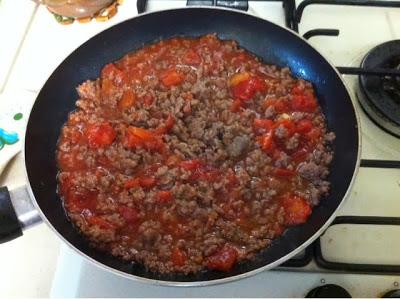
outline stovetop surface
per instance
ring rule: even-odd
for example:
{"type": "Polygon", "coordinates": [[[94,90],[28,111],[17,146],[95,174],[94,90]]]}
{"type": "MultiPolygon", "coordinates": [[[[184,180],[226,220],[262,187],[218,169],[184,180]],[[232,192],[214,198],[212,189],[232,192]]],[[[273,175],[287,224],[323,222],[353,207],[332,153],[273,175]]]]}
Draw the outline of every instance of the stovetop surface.
{"type": "MultiPolygon", "coordinates": [[[[396,287],[400,271],[383,274],[360,274],[343,266],[335,271],[345,271],[346,275],[333,273],[313,260],[305,266],[270,272],[264,272],[253,277],[226,285],[199,289],[181,289],[150,286],[132,282],[101,270],[81,258],[63,246],[52,291],[53,296],[64,294],[87,296],[167,296],[181,297],[186,296],[303,296],[311,287],[332,282],[344,286],[355,296],[378,296],[381,292],[396,287]],[[76,277],[66,283],[64,277],[76,277]],[[251,284],[251,289],[244,287],[251,284]]],[[[36,6],[27,1],[19,7],[23,11],[14,22],[19,34],[9,35],[9,42],[5,47],[0,61],[5,67],[0,73],[0,88],[3,108],[0,119],[0,125],[12,129],[16,124],[12,117],[21,109],[26,117],[21,120],[26,121],[27,110],[32,104],[36,95],[47,78],[62,60],[79,45],[95,34],[113,25],[138,14],[134,0],[124,2],[115,17],[108,22],[102,23],[95,22],[65,26],[58,25],[51,14],[42,6],[36,6]]],[[[337,216],[362,216],[365,224],[341,223],[330,227],[311,251],[315,253],[321,247],[322,262],[354,264],[378,264],[378,269],[383,266],[400,265],[400,256],[395,253],[400,251],[400,227],[397,223],[381,224],[367,224],[368,216],[381,217],[400,217],[400,170],[395,168],[369,168],[361,167],[350,195],[337,216]]],[[[314,28],[333,28],[341,30],[338,37],[317,36],[308,41],[336,66],[359,66],[363,57],[371,48],[385,41],[400,39],[400,9],[330,6],[314,5],[306,9],[299,27],[300,35],[314,28]]],[[[361,108],[357,99],[357,76],[346,75],[344,78],[360,117],[362,137],[362,159],[400,160],[400,140],[385,132],[373,123],[361,108]]],[[[249,1],[249,12],[284,26],[285,20],[281,2],[249,1]]],[[[12,163],[4,181],[10,186],[18,186],[26,183],[23,173],[22,157],[18,156],[12,163]]],[[[186,6],[186,0],[149,0],[148,11],[186,6]]],[[[0,8],[0,24],[6,25],[9,6],[3,4],[0,8]]]]}

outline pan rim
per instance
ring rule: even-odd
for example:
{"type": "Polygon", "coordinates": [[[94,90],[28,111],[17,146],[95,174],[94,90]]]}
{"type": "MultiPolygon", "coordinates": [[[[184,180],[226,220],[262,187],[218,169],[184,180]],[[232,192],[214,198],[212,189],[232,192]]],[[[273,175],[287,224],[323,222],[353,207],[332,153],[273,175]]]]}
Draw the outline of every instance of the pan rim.
{"type": "MultiPolygon", "coordinates": [[[[39,95],[43,87],[54,72],[64,61],[68,57],[73,53],[81,46],[93,38],[114,27],[125,22],[148,15],[171,11],[200,9],[209,10],[220,10],[238,14],[243,14],[260,20],[264,22],[268,22],[282,29],[299,38],[318,53],[329,65],[332,68],[343,85],[349,97],[356,121],[358,138],[357,158],[351,180],[345,194],[336,209],[328,219],[314,234],[298,247],[273,262],[253,270],[232,276],[216,279],[200,281],[167,281],[148,278],[121,271],[110,266],[106,265],[91,257],[77,248],[67,240],[64,237],[51,223],[41,209],[35,198],[29,179],[27,168],[26,153],[26,140],[23,144],[22,152],[25,165],[24,170],[25,177],[27,184],[27,189],[33,204],[45,224],[70,248],[75,252],[101,269],[106,270],[119,276],[128,279],[152,285],[160,286],[183,287],[196,287],[216,285],[226,283],[253,276],[264,271],[273,269],[293,257],[299,253],[317,239],[329,226],[335,218],[339,210],[347,199],[354,184],[360,166],[361,156],[361,133],[359,112],[355,108],[354,102],[351,98],[351,93],[346,83],[334,65],[303,37],[292,30],[268,20],[251,14],[248,12],[244,12],[229,8],[209,6],[188,6],[180,8],[175,8],[146,12],[121,21],[107,28],[92,36],[80,44],[67,55],[62,62],[59,63],[52,73],[43,84],[38,94],[39,95]]],[[[31,115],[32,109],[29,111],[28,124],[31,115]]],[[[27,125],[26,131],[29,129],[27,125]]]]}

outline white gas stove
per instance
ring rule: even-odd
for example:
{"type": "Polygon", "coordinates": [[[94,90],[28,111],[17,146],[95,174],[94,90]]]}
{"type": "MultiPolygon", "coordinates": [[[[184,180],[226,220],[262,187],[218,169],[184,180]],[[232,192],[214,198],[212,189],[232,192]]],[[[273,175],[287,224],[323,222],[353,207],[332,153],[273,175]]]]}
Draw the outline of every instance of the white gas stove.
{"type": "MultiPolygon", "coordinates": [[[[300,256],[276,270],[263,272],[252,277],[222,285],[192,288],[162,287],[131,281],[100,269],[88,262],[63,245],[59,257],[51,291],[52,297],[282,297],[303,297],[313,288],[330,284],[339,285],[354,297],[378,297],[391,290],[400,288],[400,139],[388,133],[372,121],[359,104],[358,76],[344,75],[361,120],[362,142],[362,159],[370,159],[361,164],[368,167],[361,167],[350,195],[341,209],[336,220],[316,243],[300,256]],[[380,160],[391,161],[384,164],[380,160]]],[[[20,141],[13,146],[18,147],[23,139],[23,126],[28,111],[41,87],[51,73],[66,56],[87,39],[112,25],[137,15],[136,0],[126,0],[115,17],[106,23],[93,22],[86,24],[59,25],[45,8],[28,1],[3,0],[0,4],[0,32],[6,35],[8,43],[2,46],[0,57],[0,89],[1,95],[0,126],[20,133],[20,141]],[[21,111],[23,118],[18,123],[13,117],[21,111]],[[7,27],[11,24],[16,27],[7,33],[7,27]],[[21,12],[15,17],[15,9],[21,12]]],[[[336,66],[358,67],[364,56],[374,47],[387,41],[400,39],[400,8],[389,8],[331,5],[310,5],[304,11],[299,27],[300,35],[315,28],[330,28],[339,29],[339,36],[316,36],[308,41],[336,66]]],[[[249,1],[248,12],[276,23],[285,26],[285,15],[281,1],[249,1]]],[[[12,162],[1,182],[11,187],[25,184],[22,158],[18,156],[12,162]]],[[[182,7],[186,6],[186,0],[148,0],[147,11],[182,7]]],[[[0,151],[0,157],[7,147],[0,151]]]]}

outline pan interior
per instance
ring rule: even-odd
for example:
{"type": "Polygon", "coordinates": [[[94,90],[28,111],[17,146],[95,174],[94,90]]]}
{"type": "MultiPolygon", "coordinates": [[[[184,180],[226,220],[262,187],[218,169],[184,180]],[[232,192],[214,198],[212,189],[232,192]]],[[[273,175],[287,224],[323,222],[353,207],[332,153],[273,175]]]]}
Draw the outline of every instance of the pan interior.
{"type": "Polygon", "coordinates": [[[33,193],[41,210],[50,223],[61,236],[81,252],[103,264],[134,276],[163,281],[186,282],[202,282],[230,277],[268,266],[290,253],[312,237],[327,221],[340,204],[351,182],[358,159],[359,138],[356,117],[350,97],[338,75],[328,62],[315,50],[303,40],[292,33],[267,21],[234,11],[208,8],[186,8],[146,14],[121,23],[97,35],[81,46],[62,62],[45,84],[36,101],[30,116],[27,129],[25,151],[27,172],[33,193]],[[176,36],[199,36],[210,33],[216,33],[220,39],[234,39],[244,48],[260,57],[264,62],[290,68],[295,76],[300,77],[312,82],[317,93],[330,130],[334,131],[337,137],[334,143],[335,156],[331,166],[331,173],[329,179],[331,183],[331,192],[314,211],[306,224],[289,229],[283,236],[273,241],[272,245],[258,254],[256,260],[240,263],[229,273],[206,271],[191,275],[162,275],[146,271],[141,265],[128,263],[90,248],[86,240],[75,230],[67,219],[56,191],[57,185],[56,177],[57,169],[55,158],[56,145],[60,130],[70,112],[74,110],[77,95],[75,87],[86,80],[98,77],[102,66],[109,62],[117,60],[127,53],[140,48],[146,44],[176,36]]]}

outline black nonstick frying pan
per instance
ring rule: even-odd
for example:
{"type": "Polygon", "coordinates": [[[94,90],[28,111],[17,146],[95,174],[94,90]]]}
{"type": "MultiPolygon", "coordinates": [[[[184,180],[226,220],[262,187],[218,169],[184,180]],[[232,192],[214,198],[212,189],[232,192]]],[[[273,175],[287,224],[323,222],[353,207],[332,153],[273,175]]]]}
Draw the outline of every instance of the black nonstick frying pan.
{"type": "MultiPolygon", "coordinates": [[[[33,107],[27,127],[25,146],[25,164],[30,186],[31,199],[42,218],[60,237],[80,254],[111,271],[133,279],[168,285],[203,285],[228,281],[248,276],[264,270],[273,268],[297,254],[318,237],[334,218],[336,212],[348,193],[357,171],[360,159],[360,135],[356,113],[348,92],[338,72],[311,46],[303,39],[293,32],[262,19],[240,12],[225,9],[191,8],[169,10],[144,14],[116,25],[88,40],[63,61],[46,82],[39,94],[33,107]],[[305,79],[313,83],[328,124],[329,129],[335,132],[337,137],[333,145],[335,153],[330,172],[331,192],[314,211],[306,224],[290,228],[268,248],[258,254],[255,260],[239,263],[229,272],[206,271],[192,275],[164,275],[148,272],[142,265],[125,262],[89,247],[88,243],[72,226],[65,215],[60,199],[57,194],[57,171],[55,155],[56,145],[60,130],[68,115],[74,108],[78,96],[74,88],[83,81],[98,77],[101,69],[106,63],[117,60],[128,52],[141,48],[145,44],[176,36],[197,36],[215,32],[221,39],[234,39],[243,47],[260,57],[264,62],[289,67],[294,75],[305,79]]],[[[0,200],[0,238],[10,239],[20,234],[17,220],[3,188],[0,200]]]]}

